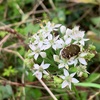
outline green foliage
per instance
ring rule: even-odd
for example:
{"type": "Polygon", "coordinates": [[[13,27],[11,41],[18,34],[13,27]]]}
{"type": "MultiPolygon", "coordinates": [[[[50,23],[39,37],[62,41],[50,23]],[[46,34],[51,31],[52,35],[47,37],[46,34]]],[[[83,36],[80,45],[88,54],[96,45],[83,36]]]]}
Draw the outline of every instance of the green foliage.
{"type": "Polygon", "coordinates": [[[87,83],[85,82],[83,83],[77,83],[76,86],[89,87],[91,87],[100,89],[100,84],[91,83],[87,83]]]}
{"type": "Polygon", "coordinates": [[[89,76],[86,80],[86,82],[93,82],[97,80],[98,79],[100,79],[100,73],[93,73],[90,75],[89,76]],[[95,77],[95,78],[94,79],[94,77],[95,77]]]}
{"type": "Polygon", "coordinates": [[[94,17],[96,18],[91,18],[92,23],[97,26],[100,26],[100,17],[94,17]]]}
{"type": "Polygon", "coordinates": [[[13,66],[9,66],[9,68],[8,69],[4,69],[3,76],[9,76],[7,77],[15,75],[17,72],[18,71],[14,68],[11,67],[13,66]]]}
{"type": "Polygon", "coordinates": [[[11,86],[9,85],[4,86],[0,85],[0,98],[1,100],[9,98],[13,95],[13,91],[11,86]]]}
{"type": "Polygon", "coordinates": [[[38,89],[36,89],[26,88],[26,94],[29,96],[26,96],[26,99],[29,100],[35,98],[33,99],[38,100],[42,95],[40,90],[38,89]]]}

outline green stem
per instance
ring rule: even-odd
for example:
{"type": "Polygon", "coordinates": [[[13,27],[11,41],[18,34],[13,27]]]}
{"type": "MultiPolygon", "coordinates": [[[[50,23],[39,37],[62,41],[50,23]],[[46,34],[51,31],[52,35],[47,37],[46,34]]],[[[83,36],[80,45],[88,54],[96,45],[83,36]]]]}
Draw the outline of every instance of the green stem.
{"type": "Polygon", "coordinates": [[[75,92],[77,99],[77,100],[81,100],[81,99],[77,90],[74,84],[72,84],[73,90],[75,92]]]}
{"type": "Polygon", "coordinates": [[[53,61],[48,58],[45,58],[45,59],[47,62],[51,62],[49,63],[55,67],[57,67],[57,65],[52,62],[53,61]]]}

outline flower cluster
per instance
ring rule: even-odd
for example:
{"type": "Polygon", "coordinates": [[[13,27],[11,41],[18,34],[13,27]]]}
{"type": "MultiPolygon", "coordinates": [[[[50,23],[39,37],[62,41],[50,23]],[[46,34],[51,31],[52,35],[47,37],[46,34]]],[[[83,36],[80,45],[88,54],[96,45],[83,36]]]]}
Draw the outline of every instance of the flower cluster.
{"type": "Polygon", "coordinates": [[[78,83],[79,81],[75,78],[73,77],[76,75],[80,77],[86,73],[88,74],[89,73],[87,70],[87,61],[94,57],[93,50],[93,46],[90,47],[84,50],[85,42],[89,40],[89,39],[84,38],[85,33],[83,32],[85,31],[80,31],[78,26],[77,26],[72,29],[67,28],[64,26],[60,24],[56,24],[48,22],[45,26],[42,26],[40,30],[35,34],[31,37],[30,41],[29,46],[31,50],[31,52],[29,55],[29,56],[33,56],[34,60],[34,64],[32,69],[31,69],[33,73],[37,78],[41,79],[43,75],[43,74],[48,75],[52,73],[53,72],[50,72],[48,68],[57,69],[58,69],[57,71],[55,70],[57,74],[57,78],[58,77],[62,79],[61,87],[64,88],[68,85],[71,90],[71,83],[78,83]],[[70,70],[73,68],[76,70],[74,72],[70,70]],[[62,71],[64,72],[64,75],[61,74],[63,74],[62,71]],[[58,74],[57,72],[58,70],[58,74]],[[71,73],[72,72],[74,73],[71,73]]]}

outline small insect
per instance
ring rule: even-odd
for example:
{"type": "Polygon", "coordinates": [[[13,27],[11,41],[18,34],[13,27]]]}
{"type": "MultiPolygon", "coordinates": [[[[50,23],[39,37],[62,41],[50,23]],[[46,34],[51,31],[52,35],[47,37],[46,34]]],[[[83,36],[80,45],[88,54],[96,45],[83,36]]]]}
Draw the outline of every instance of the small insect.
{"type": "Polygon", "coordinates": [[[68,59],[76,55],[80,52],[80,47],[79,46],[75,44],[72,44],[66,47],[62,50],[61,54],[63,58],[68,59]]]}

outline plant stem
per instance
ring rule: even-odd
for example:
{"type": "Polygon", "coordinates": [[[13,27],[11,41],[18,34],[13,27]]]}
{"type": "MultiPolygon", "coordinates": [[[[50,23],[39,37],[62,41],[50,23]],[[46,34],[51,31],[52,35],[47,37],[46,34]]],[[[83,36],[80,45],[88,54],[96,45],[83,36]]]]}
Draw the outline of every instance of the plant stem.
{"type": "MultiPolygon", "coordinates": [[[[47,62],[48,61],[52,66],[57,67],[57,65],[51,61],[51,59],[48,58],[45,58],[47,62]]],[[[53,58],[52,59],[53,59],[53,58]]]]}
{"type": "Polygon", "coordinates": [[[54,100],[58,100],[57,99],[55,96],[47,86],[42,80],[37,77],[37,78],[39,81],[47,91],[51,96],[54,100]]]}
{"type": "Polygon", "coordinates": [[[81,100],[77,90],[74,84],[72,84],[72,86],[77,98],[77,100],[81,100]]]}
{"type": "MultiPolygon", "coordinates": [[[[25,100],[26,96],[25,98],[25,87],[22,87],[23,95],[23,99],[21,100],[25,100]]],[[[25,84],[25,80],[24,82],[25,77],[25,73],[23,71],[22,78],[22,83],[25,84]]],[[[23,63],[23,70],[25,70],[25,65],[23,63]]]]}

